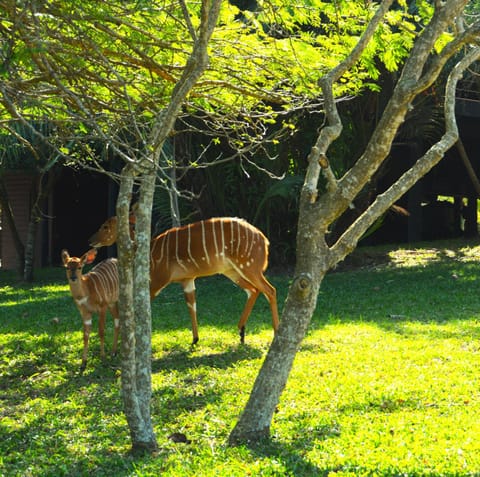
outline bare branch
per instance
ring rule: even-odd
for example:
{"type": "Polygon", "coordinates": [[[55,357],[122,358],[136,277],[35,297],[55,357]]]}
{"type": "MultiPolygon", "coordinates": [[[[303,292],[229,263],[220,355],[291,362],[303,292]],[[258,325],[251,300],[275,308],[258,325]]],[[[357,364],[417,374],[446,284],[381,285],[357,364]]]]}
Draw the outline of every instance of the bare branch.
{"type": "Polygon", "coordinates": [[[192,23],[191,18],[186,5],[185,0],[180,0],[180,3],[183,15],[189,32],[191,36],[194,41],[197,41],[197,38],[195,30],[192,23]]]}

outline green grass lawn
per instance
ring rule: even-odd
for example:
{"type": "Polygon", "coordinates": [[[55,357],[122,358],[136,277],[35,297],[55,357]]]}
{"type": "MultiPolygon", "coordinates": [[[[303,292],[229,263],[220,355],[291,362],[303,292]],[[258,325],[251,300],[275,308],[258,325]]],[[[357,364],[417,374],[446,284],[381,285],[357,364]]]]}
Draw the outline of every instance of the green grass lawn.
{"type": "MultiPolygon", "coordinates": [[[[160,447],[159,455],[133,459],[128,454],[130,443],[119,390],[119,358],[100,361],[96,323],[86,372],[79,376],[82,345],[81,319],[70,296],[62,267],[40,271],[41,283],[29,287],[15,282],[12,274],[0,271],[0,475],[5,476],[309,476],[457,476],[480,475],[480,304],[478,280],[480,272],[480,245],[451,242],[389,252],[388,248],[359,249],[348,263],[326,277],[320,292],[317,309],[273,421],[271,441],[252,447],[229,448],[225,442],[245,403],[272,336],[270,311],[266,299],[259,299],[247,327],[246,345],[240,346],[236,326],[246,295],[222,276],[197,280],[200,342],[192,352],[190,322],[180,286],[171,285],[154,301],[153,374],[152,416],[160,447]],[[192,443],[176,443],[168,438],[174,432],[183,432],[192,443]]],[[[280,309],[287,293],[289,276],[269,276],[278,291],[280,309]]],[[[111,348],[113,329],[110,317],[107,330],[107,349],[111,348]]]]}

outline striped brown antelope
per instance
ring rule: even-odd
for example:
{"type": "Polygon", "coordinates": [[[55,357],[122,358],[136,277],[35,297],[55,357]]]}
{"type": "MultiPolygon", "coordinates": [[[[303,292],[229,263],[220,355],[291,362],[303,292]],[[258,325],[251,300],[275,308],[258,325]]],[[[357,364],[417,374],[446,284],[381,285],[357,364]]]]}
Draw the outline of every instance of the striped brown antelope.
{"type": "MultiPolygon", "coordinates": [[[[213,218],[170,229],[151,240],[151,267],[150,294],[152,299],[157,296],[164,287],[173,282],[182,284],[191,319],[194,345],[198,342],[198,332],[195,291],[195,278],[222,273],[247,292],[248,298],[238,324],[241,342],[244,343],[246,322],[260,293],[264,294],[270,305],[273,327],[276,331],[279,325],[276,295],[276,289],[268,282],[263,273],[268,266],[268,240],[262,232],[244,220],[236,218],[213,218]]],[[[117,218],[111,216],[89,240],[90,245],[94,247],[110,246],[117,241],[117,218]]]]}
{"type": "Polygon", "coordinates": [[[112,354],[116,354],[119,330],[118,300],[119,286],[117,260],[113,258],[105,260],[96,265],[89,273],[82,275],[82,267],[93,262],[97,254],[97,249],[91,249],[81,257],[71,257],[67,250],[62,250],[61,255],[73,299],[81,315],[83,323],[83,353],[80,371],[82,372],[86,369],[89,340],[93,313],[99,313],[99,333],[102,359],[105,359],[104,340],[104,335],[107,307],[114,318],[114,334],[112,354]]]}

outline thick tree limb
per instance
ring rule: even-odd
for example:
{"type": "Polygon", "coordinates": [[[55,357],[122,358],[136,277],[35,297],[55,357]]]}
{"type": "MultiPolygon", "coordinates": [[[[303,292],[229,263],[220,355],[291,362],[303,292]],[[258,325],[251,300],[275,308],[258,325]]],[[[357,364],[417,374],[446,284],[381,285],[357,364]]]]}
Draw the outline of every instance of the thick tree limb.
{"type": "MultiPolygon", "coordinates": [[[[404,119],[414,97],[424,89],[419,89],[418,84],[428,87],[444,66],[448,59],[447,55],[441,56],[435,69],[429,70],[426,76],[428,80],[423,81],[425,68],[438,37],[433,33],[439,31],[446,32],[454,20],[453,12],[460,11],[469,0],[451,0],[444,3],[443,7],[436,11],[431,21],[416,41],[406,62],[396,86],[380,120],[371,137],[365,150],[353,167],[339,180],[337,190],[325,194],[319,202],[317,213],[322,215],[322,220],[325,224],[329,225],[341,215],[352,203],[354,199],[370,180],[389,154],[391,145],[400,126],[404,119]],[[324,207],[328,201],[330,207],[324,207]]],[[[464,33],[462,37],[465,43],[455,42],[455,48],[449,49],[451,56],[462,46],[471,41],[472,37],[464,33]]]]}
{"type": "Polygon", "coordinates": [[[471,64],[480,59],[480,47],[475,47],[458,62],[450,73],[446,86],[444,107],[446,130],[441,139],[435,144],[408,170],[391,186],[370,205],[345,232],[331,248],[330,257],[332,266],[338,263],[354,248],[361,237],[380,215],[384,213],[422,177],[434,167],[443,157],[447,150],[451,148],[457,141],[459,136],[455,113],[455,103],[456,87],[464,72],[471,64]]]}

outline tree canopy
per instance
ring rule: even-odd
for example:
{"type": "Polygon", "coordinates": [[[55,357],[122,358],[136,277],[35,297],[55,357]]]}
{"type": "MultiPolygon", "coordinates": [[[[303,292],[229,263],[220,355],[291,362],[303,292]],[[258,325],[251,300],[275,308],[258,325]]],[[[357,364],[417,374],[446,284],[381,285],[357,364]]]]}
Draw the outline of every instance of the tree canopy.
{"type": "MultiPolygon", "coordinates": [[[[7,130],[10,120],[25,122],[46,118],[55,123],[56,134],[47,138],[67,158],[95,157],[92,140],[100,141],[125,159],[144,153],[150,125],[160,110],[166,107],[172,92],[183,71],[196,34],[200,12],[199,3],[182,1],[78,2],[69,1],[49,2],[4,0],[0,2],[2,9],[0,28],[1,51],[0,120],[7,130]]],[[[240,154],[252,146],[266,147],[266,140],[275,141],[268,126],[274,122],[278,123],[277,133],[288,132],[295,127],[291,120],[293,111],[320,111],[322,99],[318,79],[340,61],[355,44],[376,7],[375,2],[353,1],[328,2],[319,0],[287,1],[253,1],[253,8],[241,8],[241,2],[223,2],[219,22],[209,45],[209,66],[192,90],[182,109],[182,114],[201,118],[203,131],[211,138],[228,137],[233,148],[240,154]]],[[[340,97],[355,95],[365,88],[378,89],[377,81],[382,69],[395,70],[407,54],[425,18],[433,12],[429,2],[418,2],[415,12],[404,2],[398,2],[398,7],[388,14],[358,63],[335,84],[335,96],[340,97]]],[[[183,123],[179,128],[186,128],[192,123],[183,123]]]]}

